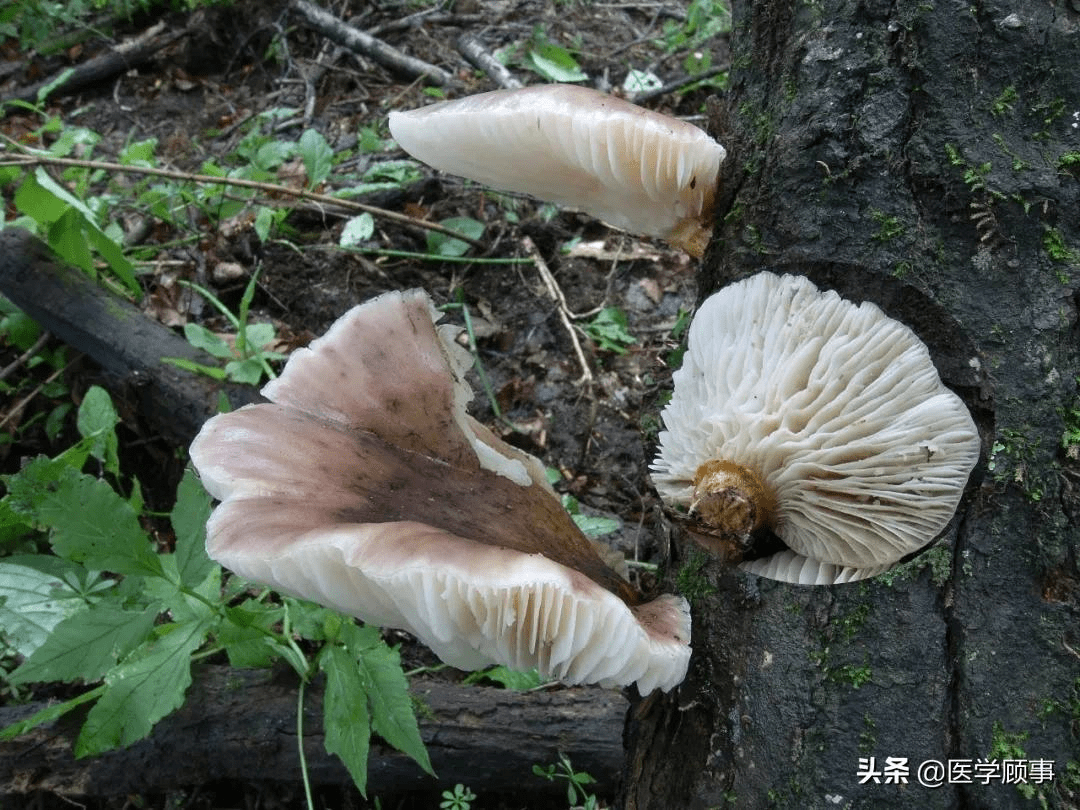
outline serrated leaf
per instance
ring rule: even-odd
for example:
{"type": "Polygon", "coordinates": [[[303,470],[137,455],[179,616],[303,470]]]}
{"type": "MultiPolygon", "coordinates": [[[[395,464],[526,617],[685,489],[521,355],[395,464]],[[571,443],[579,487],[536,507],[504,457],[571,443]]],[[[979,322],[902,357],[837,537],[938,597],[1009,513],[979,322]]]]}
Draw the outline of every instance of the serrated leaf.
{"type": "Polygon", "coordinates": [[[324,744],[327,752],[338,756],[344,763],[359,791],[366,797],[366,784],[371,725],[367,702],[363,697],[367,689],[366,685],[357,668],[354,656],[338,645],[329,645],[323,649],[319,660],[320,668],[328,675],[324,697],[324,744]]]}
{"type": "Polygon", "coordinates": [[[87,607],[63,580],[64,571],[70,566],[63,561],[41,555],[14,556],[0,561],[0,634],[8,646],[23,656],[29,656],[42,646],[60,622],[87,607]]]}
{"type": "Polygon", "coordinates": [[[328,177],[332,166],[333,153],[322,134],[315,130],[309,129],[303,132],[298,143],[299,151],[303,160],[307,174],[310,188],[319,185],[328,177]]]}
{"type": "Polygon", "coordinates": [[[119,475],[118,442],[115,429],[120,420],[109,395],[102,387],[95,385],[88,389],[79,408],[77,418],[77,428],[81,436],[92,441],[90,451],[93,456],[102,462],[107,470],[115,475],[119,475]]]}
{"type": "Polygon", "coordinates": [[[51,488],[39,494],[35,505],[37,524],[51,530],[50,539],[54,552],[59,556],[85,565],[89,568],[123,574],[162,576],[161,564],[140,524],[132,506],[112,489],[107,482],[67,469],[51,488]]]}
{"type": "Polygon", "coordinates": [[[225,620],[217,630],[216,640],[224,646],[231,665],[235,667],[266,667],[277,658],[286,655],[283,643],[269,633],[272,627],[282,619],[283,609],[276,606],[269,606],[255,600],[248,599],[241,605],[225,608],[225,620]]]}
{"type": "Polygon", "coordinates": [[[175,504],[170,514],[170,519],[175,535],[175,561],[181,584],[193,587],[203,582],[216,564],[207,555],[205,549],[205,526],[211,510],[211,499],[192,469],[188,467],[178,487],[175,504]]]}
{"type": "Polygon", "coordinates": [[[89,681],[98,680],[120,659],[144,641],[153,627],[158,612],[152,607],[140,612],[119,609],[102,604],[76,613],[58,623],[44,642],[30,657],[9,676],[9,681],[13,683],[60,681],[68,682],[78,679],[89,681]]]}
{"type": "Polygon", "coordinates": [[[374,219],[370,213],[365,212],[357,216],[353,217],[346,222],[339,238],[339,245],[345,247],[357,244],[371,238],[374,232],[374,219]]]}
{"type": "Polygon", "coordinates": [[[106,675],[104,692],[89,712],[75,745],[75,757],[81,758],[128,745],[146,737],[160,719],[182,705],[186,691],[191,682],[191,654],[202,644],[208,629],[206,622],[178,625],[154,643],[136,652],[106,675]]]}
{"type": "Polygon", "coordinates": [[[408,690],[408,682],[401,668],[399,654],[383,642],[376,629],[371,627],[361,628],[351,624],[343,626],[341,637],[347,649],[356,657],[358,671],[370,704],[372,727],[386,742],[411,757],[428,773],[433,773],[427,751],[421,738],[408,690]]]}

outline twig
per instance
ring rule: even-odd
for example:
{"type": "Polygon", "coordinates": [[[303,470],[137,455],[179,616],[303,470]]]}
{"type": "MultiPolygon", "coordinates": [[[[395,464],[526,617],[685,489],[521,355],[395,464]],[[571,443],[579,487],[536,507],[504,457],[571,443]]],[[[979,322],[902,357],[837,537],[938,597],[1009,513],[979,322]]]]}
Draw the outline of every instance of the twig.
{"type": "Polygon", "coordinates": [[[523,237],[523,243],[542,279],[549,294],[556,303],[563,324],[571,339],[574,350],[582,370],[582,375],[575,384],[592,384],[594,378],[570,318],[570,313],[564,296],[536,246],[529,237],[523,237]]]}
{"type": "Polygon", "coordinates": [[[320,8],[304,0],[290,0],[289,8],[303,19],[307,25],[336,43],[356,53],[369,57],[387,69],[415,77],[425,77],[435,84],[456,87],[458,83],[451,74],[436,66],[407,55],[376,38],[347,24],[320,8]]]}
{"type": "Polygon", "coordinates": [[[7,379],[16,370],[31,359],[45,344],[51,336],[48,331],[43,331],[31,347],[7,366],[0,373],[0,381],[7,379]]]}
{"type": "Polygon", "coordinates": [[[634,103],[639,105],[668,93],[676,91],[686,86],[708,79],[730,70],[730,63],[722,65],[715,66],[701,73],[690,76],[685,76],[654,89],[635,94],[629,99],[634,103]]]}
{"type": "Polygon", "coordinates": [[[367,213],[392,221],[442,233],[468,243],[476,247],[484,247],[483,243],[437,223],[428,222],[407,215],[358,202],[306,190],[246,179],[211,176],[153,167],[119,164],[108,162],[57,157],[35,153],[13,155],[0,159],[0,166],[35,165],[48,165],[71,166],[111,172],[126,172],[200,183],[235,186],[254,189],[274,194],[285,195],[367,213]]]}
{"type": "Polygon", "coordinates": [[[2,429],[22,411],[48,384],[56,380],[60,375],[66,371],[75,360],[75,358],[62,368],[56,370],[37,386],[25,397],[13,406],[4,417],[0,421],[0,429],[2,429]]]}
{"type": "Polygon", "coordinates": [[[483,45],[476,37],[469,33],[463,33],[456,41],[456,46],[460,53],[473,65],[484,72],[503,88],[508,89],[516,89],[522,87],[521,82],[516,79],[505,66],[496,59],[483,45]]]}
{"type": "Polygon", "coordinates": [[[18,90],[0,100],[0,104],[14,100],[35,102],[40,91],[54,83],[50,93],[70,93],[141,64],[162,48],[190,32],[186,28],[161,35],[165,23],[159,22],[133,39],[122,43],[103,55],[90,59],[68,72],[66,76],[62,73],[30,86],[18,90]]]}

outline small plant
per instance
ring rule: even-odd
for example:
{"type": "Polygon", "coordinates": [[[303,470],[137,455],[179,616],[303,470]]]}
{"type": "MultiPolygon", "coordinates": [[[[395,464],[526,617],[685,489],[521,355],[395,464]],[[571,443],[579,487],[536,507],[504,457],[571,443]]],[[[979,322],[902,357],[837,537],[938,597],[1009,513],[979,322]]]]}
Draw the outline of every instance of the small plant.
{"type": "Polygon", "coordinates": [[[284,359],[285,355],[270,349],[276,340],[275,329],[271,323],[248,323],[249,307],[254,295],[258,274],[257,270],[252,276],[242,296],[238,313],[234,315],[217,297],[201,286],[186,282],[181,282],[200,293],[224,315],[235,331],[236,337],[232,344],[201,325],[188,322],[184,327],[185,336],[191,345],[227,362],[223,368],[201,364],[180,358],[162,358],[174,365],[218,379],[224,379],[243,384],[258,385],[264,374],[272,380],[276,375],[268,362],[284,359]]]}
{"type": "Polygon", "coordinates": [[[585,772],[576,772],[573,768],[568,757],[560,753],[558,763],[546,766],[533,765],[533,774],[554,782],[559,779],[565,779],[567,783],[567,800],[570,806],[574,808],[580,807],[586,810],[598,810],[599,806],[597,798],[588,791],[585,786],[595,784],[596,780],[589,774],[585,772]]]}
{"type": "Polygon", "coordinates": [[[374,732],[431,771],[397,653],[383,642],[377,627],[360,626],[332,611],[291,598],[271,599],[268,591],[249,592],[248,583],[229,577],[205,553],[205,527],[211,500],[191,472],[184,476],[168,519],[145,511],[140,483],[123,475],[117,453],[117,413],[104,389],[93,387],[87,392],[76,416],[81,439],[56,457],[38,456],[14,474],[1,476],[7,493],[0,501],[6,532],[0,558],[0,659],[22,663],[1,673],[8,690],[18,696],[29,683],[58,682],[86,684],[77,696],[55,703],[0,731],[0,740],[8,740],[90,703],[74,747],[76,757],[94,755],[144,739],[160,719],[181,706],[192,680],[192,662],[222,655],[234,666],[266,666],[281,658],[300,676],[299,702],[302,706],[304,684],[317,672],[325,673],[325,747],[342,759],[360,790],[365,790],[369,736],[374,732]],[[97,466],[97,475],[82,472],[88,461],[97,466]]]}
{"type": "Polygon", "coordinates": [[[878,225],[878,231],[870,237],[876,241],[887,242],[899,236],[903,233],[903,228],[897,217],[887,215],[882,211],[875,209],[871,209],[870,214],[871,219],[878,225]]]}
{"type": "Polygon", "coordinates": [[[444,790],[442,793],[442,800],[439,805],[441,810],[470,810],[472,803],[477,797],[471,790],[459,782],[454,786],[453,790],[444,790]]]}
{"type": "Polygon", "coordinates": [[[629,346],[635,343],[636,339],[629,333],[627,316],[623,311],[615,307],[608,307],[603,309],[598,313],[584,327],[585,334],[595,342],[599,350],[612,352],[616,354],[624,354],[629,346]]]}
{"type": "Polygon", "coordinates": [[[1009,85],[992,101],[990,106],[991,112],[995,117],[1001,117],[1010,112],[1019,98],[1018,93],[1014,85],[1009,85]]]}

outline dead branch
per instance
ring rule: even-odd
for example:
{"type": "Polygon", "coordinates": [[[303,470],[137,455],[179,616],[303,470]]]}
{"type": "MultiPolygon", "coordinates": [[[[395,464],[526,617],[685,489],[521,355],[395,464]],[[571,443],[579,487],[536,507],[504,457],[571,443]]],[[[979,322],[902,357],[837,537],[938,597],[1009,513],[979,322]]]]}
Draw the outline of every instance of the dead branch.
{"type": "Polygon", "coordinates": [[[439,232],[483,249],[483,243],[437,223],[422,220],[397,212],[347,199],[282,185],[240,178],[232,178],[197,174],[154,167],[118,164],[110,162],[57,157],[33,152],[6,155],[0,158],[0,166],[37,165],[72,166],[112,172],[122,172],[162,177],[195,183],[233,186],[258,190],[273,195],[288,196],[355,212],[365,212],[377,217],[413,227],[439,232]]]}
{"type": "MultiPolygon", "coordinates": [[[[183,707],[157,724],[150,737],[125,749],[77,761],[71,752],[84,715],[76,712],[0,745],[0,795],[51,790],[69,796],[104,796],[158,792],[225,779],[298,784],[300,779],[296,732],[296,684],[293,676],[276,678],[271,670],[241,670],[223,666],[199,667],[183,707]]],[[[374,740],[369,758],[368,795],[428,790],[464,783],[480,794],[565,791],[565,786],[532,776],[531,765],[557,762],[560,751],[569,757],[576,770],[588,772],[599,781],[598,792],[612,793],[622,765],[622,726],[627,704],[621,693],[594,687],[574,687],[542,692],[520,692],[477,686],[464,687],[432,679],[415,679],[411,691],[421,707],[420,729],[438,779],[427,776],[410,758],[374,740]]],[[[304,746],[310,780],[315,786],[348,785],[350,778],[340,761],[326,753],[323,743],[322,689],[316,682],[305,694],[304,746]]],[[[44,708],[42,703],[0,708],[0,728],[44,708]]]]}
{"type": "Polygon", "coordinates": [[[456,41],[456,46],[460,53],[473,65],[484,72],[503,88],[508,89],[516,89],[522,87],[521,82],[516,79],[505,66],[492,55],[476,37],[468,33],[463,33],[456,41]]]}
{"type": "Polygon", "coordinates": [[[406,54],[374,37],[347,24],[320,8],[303,0],[290,0],[289,6],[309,27],[349,50],[368,57],[389,70],[415,78],[423,77],[435,84],[455,87],[459,84],[452,75],[438,67],[406,54]]]}
{"type": "Polygon", "coordinates": [[[168,328],[147,317],[133,305],[102,289],[82,271],[58,260],[44,243],[23,229],[11,228],[0,231],[0,291],[41,325],[69,345],[95,360],[114,381],[114,395],[132,403],[152,429],[178,444],[187,445],[204,422],[218,410],[218,395],[223,391],[234,408],[259,399],[257,391],[249,386],[221,383],[161,361],[165,356],[206,363],[209,358],[168,328]]]}
{"type": "Polygon", "coordinates": [[[35,102],[40,91],[52,83],[57,83],[49,95],[73,93],[93,84],[105,80],[144,63],[158,51],[188,33],[188,28],[161,34],[165,23],[159,22],[132,40],[119,44],[106,53],[88,60],[67,72],[62,72],[30,86],[19,89],[0,100],[0,104],[15,100],[35,102]]]}

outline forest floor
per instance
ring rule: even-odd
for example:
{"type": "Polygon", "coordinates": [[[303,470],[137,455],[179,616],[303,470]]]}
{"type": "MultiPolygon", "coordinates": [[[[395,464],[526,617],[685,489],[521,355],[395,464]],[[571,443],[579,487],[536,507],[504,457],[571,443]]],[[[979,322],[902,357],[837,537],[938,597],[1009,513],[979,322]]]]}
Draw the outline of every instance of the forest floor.
{"type": "MultiPolygon", "coordinates": [[[[479,247],[451,260],[434,255],[431,237],[420,227],[375,217],[374,232],[350,251],[340,247],[343,228],[354,212],[280,197],[216,198],[219,209],[191,204],[177,221],[164,221],[133,204],[119,217],[129,249],[138,253],[144,312],[178,331],[193,322],[229,339],[230,323],[183,281],[205,286],[235,313],[251,274],[259,272],[250,319],[272,324],[282,353],[306,343],[352,306],[388,290],[423,287],[457,324],[467,309],[475,339],[472,415],[559,473],[556,489],[576,499],[583,513],[613,519],[618,528],[604,537],[631,560],[655,564],[665,535],[660,505],[647,476],[660,410],[686,317],[695,302],[694,261],[673,247],[613,230],[589,217],[516,196],[495,193],[412,162],[387,138],[386,113],[431,103],[431,86],[338,47],[303,25],[282,3],[244,2],[162,17],[167,30],[188,30],[141,65],[72,94],[52,96],[39,110],[7,107],[0,133],[22,144],[33,138],[45,114],[101,138],[86,155],[98,161],[115,161],[134,143],[153,141],[153,166],[203,174],[208,162],[226,168],[280,148],[281,161],[268,161],[275,184],[306,185],[308,177],[294,147],[307,129],[320,132],[333,153],[333,168],[315,190],[326,193],[376,180],[382,188],[356,198],[428,222],[464,217],[483,227],[479,247]],[[259,205],[282,212],[268,235],[258,231],[259,205]]],[[[626,95],[625,83],[634,70],[665,83],[687,79],[689,70],[724,68],[728,55],[718,3],[557,3],[469,0],[447,10],[410,3],[335,4],[328,11],[396,48],[450,72],[458,85],[446,98],[497,88],[490,77],[467,63],[454,44],[463,33],[473,34],[491,52],[504,52],[510,72],[525,85],[578,69],[586,85],[626,95]]],[[[74,433],[72,409],[50,418],[63,403],[76,403],[99,375],[92,363],[69,363],[58,385],[45,385],[49,367],[19,368],[0,407],[7,442],[0,444],[0,472],[9,473],[38,453],[54,454],[74,433]]],[[[167,511],[185,463],[184,448],[171,446],[150,426],[131,418],[122,427],[124,468],[142,482],[150,506],[167,511]]],[[[0,50],[0,97],[80,63],[159,21],[148,17],[122,25],[112,37],[87,40],[50,55],[24,52],[9,40],[0,50]]],[[[705,104],[724,74],[708,82],[657,95],[646,106],[706,125],[705,104]]],[[[212,792],[185,801],[186,806],[281,807],[280,798],[253,784],[224,799],[212,792]]],[[[434,663],[428,652],[414,645],[405,647],[405,668],[434,663]]],[[[8,366],[23,352],[11,343],[0,346],[0,366],[8,366]]],[[[100,173],[93,183],[122,185],[140,178],[100,173]]],[[[20,216],[11,194],[4,191],[5,221],[20,216]]],[[[151,806],[159,800],[132,796],[130,806],[151,806]]],[[[407,807],[386,798],[383,807],[407,807]]]]}

